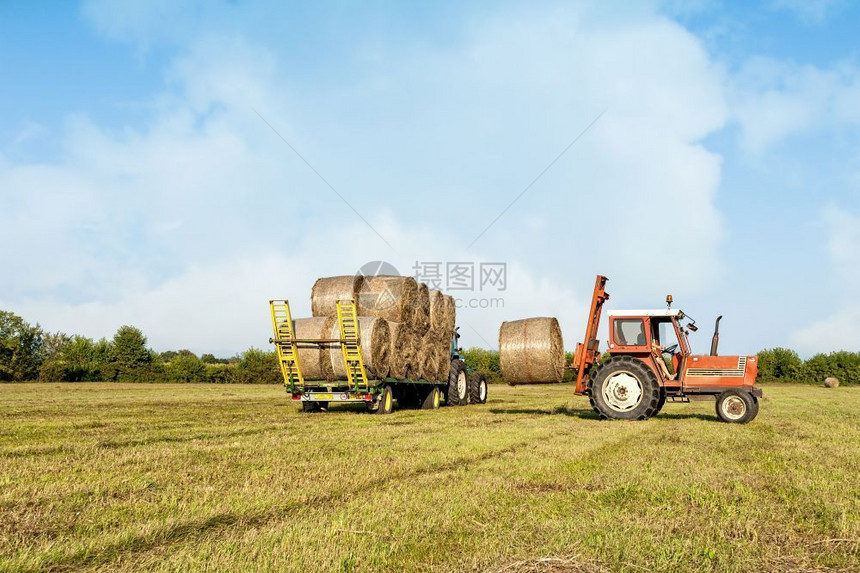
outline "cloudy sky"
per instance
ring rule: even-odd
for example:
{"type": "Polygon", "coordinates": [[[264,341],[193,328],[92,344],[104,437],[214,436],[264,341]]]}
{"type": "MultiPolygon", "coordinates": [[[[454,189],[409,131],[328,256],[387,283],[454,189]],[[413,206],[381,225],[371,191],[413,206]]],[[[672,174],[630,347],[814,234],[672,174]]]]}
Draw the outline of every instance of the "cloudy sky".
{"type": "Polygon", "coordinates": [[[410,2],[90,1],[81,4],[40,1],[0,3],[0,306],[54,331],[109,337],[123,323],[141,327],[156,350],[183,348],[229,356],[250,346],[267,347],[269,298],[290,298],[295,317],[310,314],[309,291],[316,276],[354,273],[365,261],[386,260],[408,275],[418,263],[506,263],[507,289],[452,293],[466,301],[503,298],[503,309],[461,308],[458,315],[465,346],[494,347],[501,320],[554,314],[561,321],[568,350],[580,336],[595,274],[610,276],[611,308],[660,307],[667,292],[704,327],[693,340],[694,350],[707,351],[712,320],[723,313],[723,351],[751,353],[766,347],[791,346],[803,354],[860,347],[860,4],[828,0],[748,2],[410,2]]]}

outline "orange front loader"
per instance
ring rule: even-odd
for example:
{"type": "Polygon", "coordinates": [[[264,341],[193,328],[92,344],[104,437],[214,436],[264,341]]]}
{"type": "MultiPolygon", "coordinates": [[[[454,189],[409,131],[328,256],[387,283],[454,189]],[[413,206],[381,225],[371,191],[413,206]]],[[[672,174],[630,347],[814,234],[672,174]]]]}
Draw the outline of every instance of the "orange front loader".
{"type": "Polygon", "coordinates": [[[644,420],[658,414],[667,400],[687,402],[691,399],[716,398],[716,413],[724,422],[743,423],[751,421],[758,413],[758,400],[763,394],[755,385],[757,370],[757,356],[718,356],[718,330],[714,332],[710,355],[695,355],[691,351],[687,335],[697,330],[695,322],[680,310],[671,308],[671,295],[667,297],[667,309],[612,311],[608,313],[609,357],[601,362],[597,335],[603,306],[610,296],[605,290],[607,277],[598,275],[596,280],[584,340],[576,346],[574,361],[570,366],[577,370],[575,394],[588,396],[593,408],[602,418],[644,420]]]}

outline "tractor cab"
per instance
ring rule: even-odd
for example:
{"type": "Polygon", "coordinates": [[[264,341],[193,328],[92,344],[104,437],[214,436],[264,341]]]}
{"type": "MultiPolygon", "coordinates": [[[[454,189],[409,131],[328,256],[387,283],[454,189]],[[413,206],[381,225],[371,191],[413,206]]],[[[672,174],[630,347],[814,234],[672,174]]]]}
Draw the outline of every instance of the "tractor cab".
{"type": "Polygon", "coordinates": [[[652,366],[665,385],[680,386],[678,373],[682,371],[687,357],[692,353],[687,336],[688,329],[697,330],[694,322],[691,318],[686,330],[681,322],[688,318],[680,309],[658,309],[656,310],[639,310],[609,311],[609,355],[634,355],[652,366]]]}

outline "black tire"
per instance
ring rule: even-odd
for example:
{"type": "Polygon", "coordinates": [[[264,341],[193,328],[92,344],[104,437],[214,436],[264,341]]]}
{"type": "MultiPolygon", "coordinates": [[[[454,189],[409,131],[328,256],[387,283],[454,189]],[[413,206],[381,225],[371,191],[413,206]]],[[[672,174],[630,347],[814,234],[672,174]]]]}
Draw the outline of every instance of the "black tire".
{"type": "Polygon", "coordinates": [[[394,399],[392,386],[388,385],[385,385],[379,399],[378,406],[375,413],[380,414],[390,414],[393,410],[394,399]]]}
{"type": "Polygon", "coordinates": [[[751,393],[737,389],[732,389],[724,392],[717,396],[715,408],[717,416],[724,422],[744,424],[750,422],[757,416],[759,409],[758,401],[751,393]]]}
{"type": "Polygon", "coordinates": [[[424,399],[421,406],[422,409],[437,409],[441,406],[442,400],[442,393],[437,386],[432,386],[427,394],[424,399]]]}
{"type": "Polygon", "coordinates": [[[319,403],[311,401],[302,401],[302,411],[307,413],[316,412],[320,411],[319,403]]]}
{"type": "Polygon", "coordinates": [[[465,364],[462,360],[453,360],[449,369],[448,384],[446,395],[446,403],[451,406],[462,405],[468,404],[468,383],[467,372],[465,364]]]}
{"type": "Polygon", "coordinates": [[[655,416],[661,411],[665,404],[667,399],[666,392],[664,388],[660,388],[660,396],[658,402],[657,409],[653,415],[655,416]]]}
{"type": "Polygon", "coordinates": [[[645,420],[655,415],[659,410],[661,389],[653,372],[643,362],[628,356],[611,358],[598,367],[591,377],[589,397],[593,408],[602,419],[645,420]]]}
{"type": "Polygon", "coordinates": [[[469,403],[474,404],[482,404],[486,403],[488,391],[486,376],[482,373],[478,371],[473,371],[469,377],[469,403]]]}

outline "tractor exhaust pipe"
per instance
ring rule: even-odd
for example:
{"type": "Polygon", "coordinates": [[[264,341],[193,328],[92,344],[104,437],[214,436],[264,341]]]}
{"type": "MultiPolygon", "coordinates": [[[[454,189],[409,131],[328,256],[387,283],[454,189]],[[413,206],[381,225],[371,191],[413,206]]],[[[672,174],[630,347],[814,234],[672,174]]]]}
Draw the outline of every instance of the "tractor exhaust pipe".
{"type": "Polygon", "coordinates": [[[722,315],[717,317],[715,324],[715,328],[712,340],[710,352],[711,356],[718,356],[719,332],[719,327],[722,315]]]}

